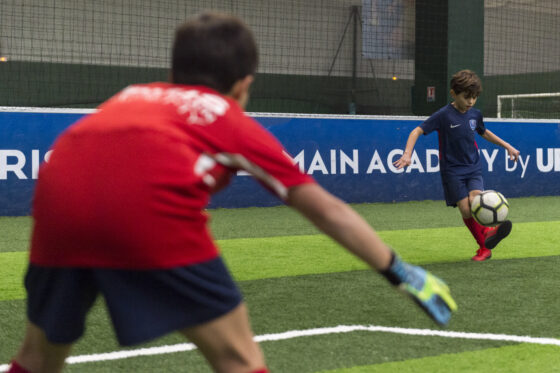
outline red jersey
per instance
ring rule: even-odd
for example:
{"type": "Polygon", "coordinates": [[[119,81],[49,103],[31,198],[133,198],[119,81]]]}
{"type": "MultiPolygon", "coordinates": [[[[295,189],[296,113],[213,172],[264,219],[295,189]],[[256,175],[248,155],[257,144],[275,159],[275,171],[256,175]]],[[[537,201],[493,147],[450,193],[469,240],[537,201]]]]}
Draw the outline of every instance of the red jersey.
{"type": "Polygon", "coordinates": [[[204,210],[212,193],[226,185],[237,170],[247,171],[283,200],[290,187],[314,181],[299,170],[277,140],[258,123],[244,114],[237,102],[206,87],[154,83],[128,87],[100,106],[97,112],[85,117],[67,129],[56,141],[49,162],[42,165],[36,187],[33,205],[34,224],[30,260],[35,265],[150,269],[175,267],[207,261],[216,257],[219,253],[207,228],[207,216],[204,210]]]}

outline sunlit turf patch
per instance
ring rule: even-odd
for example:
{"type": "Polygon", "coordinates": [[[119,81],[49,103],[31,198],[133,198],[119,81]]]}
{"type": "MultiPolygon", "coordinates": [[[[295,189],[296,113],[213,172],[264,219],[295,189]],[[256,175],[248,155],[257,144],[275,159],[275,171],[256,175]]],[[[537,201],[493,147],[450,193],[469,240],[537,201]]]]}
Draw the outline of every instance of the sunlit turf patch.
{"type": "Polygon", "coordinates": [[[403,361],[385,363],[324,371],[321,373],[387,373],[391,372],[408,373],[424,372],[439,373],[447,373],[451,372],[458,373],[485,372],[521,373],[532,372],[549,372],[555,367],[560,367],[560,347],[521,344],[488,349],[420,358],[403,361]]]}
{"type": "MultiPolygon", "coordinates": [[[[327,237],[320,235],[289,236],[243,239],[219,240],[224,256],[236,280],[242,280],[347,271],[367,268],[364,264],[352,256],[327,237]]],[[[398,252],[405,260],[418,264],[465,261],[470,259],[478,247],[466,227],[396,230],[379,232],[380,236],[398,252]]],[[[557,244],[560,240],[560,221],[515,224],[512,233],[494,251],[494,259],[503,259],[559,255],[560,251],[557,244]],[[535,237],[540,237],[536,245],[535,237]]]]}
{"type": "MultiPolygon", "coordinates": [[[[237,281],[348,271],[366,269],[366,265],[348,253],[332,240],[323,235],[299,235],[258,238],[219,240],[218,243],[234,277],[237,281]]],[[[477,248],[473,238],[465,227],[397,230],[379,232],[380,236],[388,243],[407,261],[418,264],[468,261],[477,248]]],[[[534,223],[515,223],[511,235],[496,248],[492,260],[559,255],[560,221],[549,221],[534,223]]],[[[21,279],[27,264],[27,252],[0,253],[0,291],[0,300],[13,299],[21,299],[25,296],[21,279]]]]}
{"type": "Polygon", "coordinates": [[[25,296],[23,286],[23,276],[27,265],[28,253],[26,252],[7,252],[3,253],[0,253],[0,300],[21,299],[25,296]]]}

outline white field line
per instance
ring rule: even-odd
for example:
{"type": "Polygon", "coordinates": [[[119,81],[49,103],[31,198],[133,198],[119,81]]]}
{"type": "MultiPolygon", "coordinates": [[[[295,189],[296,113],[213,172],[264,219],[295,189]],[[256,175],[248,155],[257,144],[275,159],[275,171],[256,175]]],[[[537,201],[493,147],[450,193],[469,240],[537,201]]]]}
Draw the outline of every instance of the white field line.
{"type": "MultiPolygon", "coordinates": [[[[339,325],[341,326],[300,330],[296,330],[280,333],[260,335],[255,337],[256,342],[277,341],[309,336],[346,333],[358,331],[363,331],[389,333],[422,336],[429,336],[449,338],[499,341],[560,346],[560,339],[552,338],[543,338],[502,334],[474,333],[439,330],[402,328],[394,327],[355,325],[339,325]]],[[[196,349],[195,345],[191,343],[182,343],[180,344],[160,346],[156,347],[135,349],[96,354],[73,356],[66,359],[66,364],[73,364],[114,360],[124,359],[133,357],[165,354],[188,351],[196,349]]],[[[8,364],[0,365],[0,372],[6,372],[9,366],[8,364]]]]}

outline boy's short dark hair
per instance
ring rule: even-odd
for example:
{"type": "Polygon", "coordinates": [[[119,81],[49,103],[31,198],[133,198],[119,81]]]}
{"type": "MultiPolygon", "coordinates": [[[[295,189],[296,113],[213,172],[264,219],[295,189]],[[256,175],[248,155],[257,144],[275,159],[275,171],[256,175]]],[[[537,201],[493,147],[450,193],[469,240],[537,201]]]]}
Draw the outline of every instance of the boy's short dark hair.
{"type": "Polygon", "coordinates": [[[481,94],[482,90],[482,84],[480,78],[473,71],[469,70],[461,70],[453,75],[450,83],[450,87],[457,95],[465,91],[467,97],[477,97],[481,94]]]}
{"type": "Polygon", "coordinates": [[[235,82],[255,73],[258,61],[257,46],[251,31],[241,20],[233,16],[216,13],[204,13],[177,28],[172,51],[172,83],[194,85],[203,85],[214,89],[223,94],[227,94],[235,82]]]}

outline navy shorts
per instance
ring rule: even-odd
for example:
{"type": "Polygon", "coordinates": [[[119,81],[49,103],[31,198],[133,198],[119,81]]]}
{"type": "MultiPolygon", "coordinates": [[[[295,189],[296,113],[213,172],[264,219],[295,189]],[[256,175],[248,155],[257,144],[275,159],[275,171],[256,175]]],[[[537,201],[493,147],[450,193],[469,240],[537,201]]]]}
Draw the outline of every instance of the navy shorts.
{"type": "Polygon", "coordinates": [[[470,191],[475,190],[484,190],[484,185],[482,175],[479,171],[473,174],[457,176],[459,175],[442,175],[442,181],[445,199],[447,206],[456,206],[457,202],[468,196],[470,191]]]}
{"type": "Polygon", "coordinates": [[[197,265],[157,270],[129,270],[90,268],[59,268],[30,265],[25,278],[25,284],[27,291],[27,312],[29,320],[45,331],[47,338],[50,342],[67,344],[74,342],[81,337],[84,331],[86,315],[92,306],[98,294],[103,294],[119,343],[124,346],[141,343],[187,327],[191,327],[219,317],[233,310],[242,300],[241,294],[220,257],[197,265]]]}

